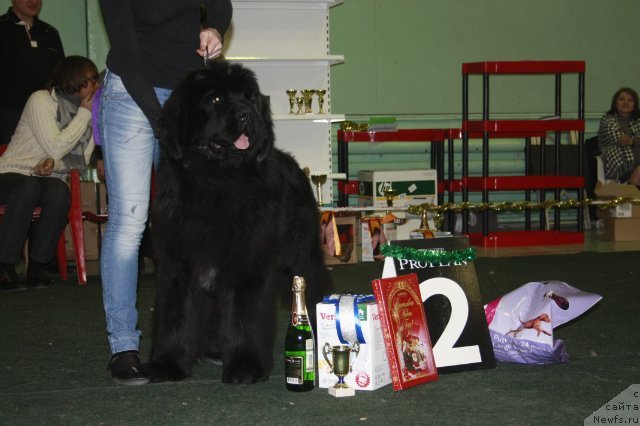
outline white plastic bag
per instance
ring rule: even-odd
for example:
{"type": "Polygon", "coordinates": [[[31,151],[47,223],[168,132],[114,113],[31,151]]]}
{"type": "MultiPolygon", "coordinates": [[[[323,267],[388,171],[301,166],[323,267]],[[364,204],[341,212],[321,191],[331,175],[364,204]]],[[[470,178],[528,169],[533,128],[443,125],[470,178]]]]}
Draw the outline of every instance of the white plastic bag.
{"type": "Polygon", "coordinates": [[[553,338],[553,329],[581,315],[603,298],[599,295],[585,292],[559,281],[547,281],[545,282],[531,282],[485,305],[485,313],[488,323],[495,356],[497,361],[530,364],[545,364],[567,362],[569,358],[564,342],[553,338]]]}

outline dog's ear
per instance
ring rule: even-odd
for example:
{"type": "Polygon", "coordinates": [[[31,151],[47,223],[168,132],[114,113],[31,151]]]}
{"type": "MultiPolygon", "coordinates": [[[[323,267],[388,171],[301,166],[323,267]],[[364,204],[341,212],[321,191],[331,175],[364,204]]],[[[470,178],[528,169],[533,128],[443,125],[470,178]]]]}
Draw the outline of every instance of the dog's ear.
{"type": "Polygon", "coordinates": [[[182,144],[187,140],[190,129],[190,119],[191,115],[185,109],[188,107],[182,103],[189,96],[184,96],[180,87],[176,88],[163,107],[162,113],[158,123],[157,135],[161,146],[165,154],[175,161],[180,162],[183,157],[183,149],[182,144]]]}
{"type": "Polygon", "coordinates": [[[259,92],[255,99],[256,110],[261,117],[263,127],[263,142],[257,156],[257,161],[259,162],[263,161],[270,152],[274,145],[275,135],[273,127],[272,115],[270,105],[270,98],[260,93],[259,92]]]}

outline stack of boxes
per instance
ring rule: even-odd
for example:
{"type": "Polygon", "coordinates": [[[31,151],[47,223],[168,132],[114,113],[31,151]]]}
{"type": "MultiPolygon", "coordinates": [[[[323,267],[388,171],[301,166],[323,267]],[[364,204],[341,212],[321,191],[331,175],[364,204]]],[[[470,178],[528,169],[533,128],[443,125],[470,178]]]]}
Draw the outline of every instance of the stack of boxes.
{"type": "MultiPolygon", "coordinates": [[[[419,170],[375,171],[362,171],[358,172],[359,190],[359,206],[369,206],[384,208],[388,206],[385,191],[391,189],[395,191],[395,195],[393,199],[393,207],[404,208],[411,205],[430,204],[437,205],[437,171],[432,169],[421,169],[419,170]]],[[[387,240],[396,240],[410,239],[411,231],[420,227],[420,217],[406,214],[402,212],[392,212],[395,216],[402,220],[403,224],[387,224],[384,230],[387,240]]],[[[429,225],[432,230],[434,229],[433,221],[429,220],[429,225]]],[[[383,212],[377,212],[378,215],[383,215],[383,212]]]]}
{"type": "MultiPolygon", "coordinates": [[[[605,240],[612,241],[640,241],[640,205],[628,203],[624,203],[612,208],[604,210],[598,209],[597,214],[598,218],[602,220],[604,224],[600,237],[605,240]]],[[[627,199],[640,199],[640,190],[633,185],[610,182],[605,184],[598,182],[596,186],[595,191],[598,200],[610,201],[620,197],[627,199]]]]}
{"type": "MultiPolygon", "coordinates": [[[[81,192],[82,212],[92,212],[98,215],[107,214],[107,191],[104,184],[91,181],[83,181],[81,184],[81,192]]],[[[83,223],[85,252],[85,260],[99,260],[101,238],[104,233],[105,224],[98,224],[85,220],[83,223]]],[[[75,255],[69,227],[68,225],[65,230],[66,249],[68,258],[73,259],[75,255]]]]}

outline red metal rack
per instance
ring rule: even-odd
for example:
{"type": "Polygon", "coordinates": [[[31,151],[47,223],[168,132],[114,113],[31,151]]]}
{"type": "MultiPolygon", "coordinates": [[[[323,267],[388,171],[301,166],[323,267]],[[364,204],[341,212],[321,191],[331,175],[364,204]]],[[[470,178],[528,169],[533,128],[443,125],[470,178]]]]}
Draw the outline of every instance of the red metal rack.
{"type": "Polygon", "coordinates": [[[586,66],[584,61],[489,61],[486,62],[462,63],[462,69],[463,75],[474,74],[547,74],[570,73],[578,73],[585,74],[586,66]]]}
{"type": "MultiPolygon", "coordinates": [[[[348,156],[348,144],[354,142],[431,142],[430,168],[437,170],[438,186],[438,201],[442,203],[442,194],[445,189],[443,181],[444,159],[443,142],[449,138],[450,129],[402,129],[394,131],[351,131],[339,130],[337,134],[338,150],[338,172],[346,174],[347,180],[338,182],[338,207],[348,207],[348,195],[358,193],[358,180],[348,180],[349,173],[348,156]]],[[[451,166],[449,175],[453,176],[451,166]]]]}
{"type": "MultiPolygon", "coordinates": [[[[463,200],[468,201],[469,191],[482,191],[482,202],[489,202],[489,191],[510,190],[526,190],[526,200],[530,200],[530,190],[555,189],[555,198],[560,199],[560,189],[578,189],[578,201],[582,200],[584,194],[580,190],[584,185],[582,161],[579,161],[579,176],[560,176],[560,131],[578,131],[578,156],[582,159],[582,147],[584,140],[584,107],[585,61],[497,61],[497,62],[462,63],[463,88],[462,159],[462,185],[463,200]],[[555,115],[558,119],[546,120],[490,120],[489,101],[489,76],[501,74],[555,74],[555,115]],[[541,143],[541,169],[544,175],[512,176],[491,176],[489,169],[490,138],[516,133],[526,136],[537,136],[541,133],[555,132],[556,155],[555,170],[549,173],[544,170],[544,136],[541,143]],[[578,119],[567,120],[561,118],[561,76],[568,73],[578,75],[578,119]],[[482,75],[482,120],[469,120],[469,78],[471,74],[482,75]],[[469,177],[468,168],[469,155],[468,140],[479,133],[482,135],[482,177],[469,177]]],[[[529,213],[526,218],[525,231],[507,232],[489,232],[487,211],[483,212],[482,234],[470,234],[470,243],[486,247],[498,247],[532,245],[573,244],[580,244],[584,242],[583,227],[583,210],[577,209],[577,231],[560,231],[560,210],[554,209],[554,230],[543,230],[546,225],[544,213],[540,213],[540,230],[534,231],[530,229],[529,213]]],[[[465,216],[463,223],[463,232],[467,233],[467,221],[465,216]]],[[[530,150],[530,141],[527,137],[526,152],[530,150]]],[[[544,198],[544,191],[540,191],[542,201],[544,198]]]]}

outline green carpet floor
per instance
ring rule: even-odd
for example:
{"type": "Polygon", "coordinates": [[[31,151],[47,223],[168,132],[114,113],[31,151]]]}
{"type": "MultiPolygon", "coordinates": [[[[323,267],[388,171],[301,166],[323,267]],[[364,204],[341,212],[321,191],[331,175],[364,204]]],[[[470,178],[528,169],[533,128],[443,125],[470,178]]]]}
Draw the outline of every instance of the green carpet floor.
{"type": "MultiPolygon", "coordinates": [[[[555,330],[555,337],[565,340],[571,361],[563,365],[531,366],[499,363],[496,369],[441,375],[439,381],[396,392],[389,386],[370,392],[358,392],[354,398],[335,399],[322,388],[301,395],[285,390],[281,348],[276,348],[276,366],[269,381],[254,385],[227,385],[220,382],[221,367],[205,364],[198,366],[193,377],[185,381],[132,388],[114,385],[106,369],[109,351],[105,336],[99,277],[92,277],[86,287],[78,287],[72,279],[48,289],[0,294],[0,425],[58,424],[62,425],[181,424],[376,424],[497,424],[576,425],[630,385],[640,383],[640,335],[638,328],[640,285],[640,252],[624,252],[507,258],[479,258],[475,263],[483,299],[487,302],[529,281],[554,279],[564,281],[582,290],[601,294],[604,298],[596,307],[575,321],[555,330]]],[[[334,266],[332,271],[338,291],[370,292],[370,280],[381,275],[381,263],[334,266]]],[[[155,279],[150,275],[142,280],[139,292],[140,327],[147,338],[142,343],[143,359],[148,355],[155,279]]],[[[282,324],[279,342],[283,339],[289,307],[282,307],[279,320],[282,324]]]]}

